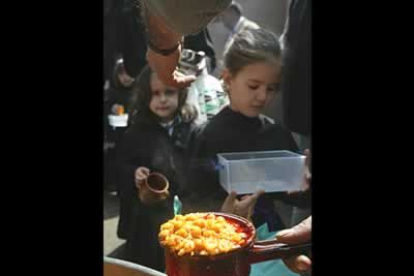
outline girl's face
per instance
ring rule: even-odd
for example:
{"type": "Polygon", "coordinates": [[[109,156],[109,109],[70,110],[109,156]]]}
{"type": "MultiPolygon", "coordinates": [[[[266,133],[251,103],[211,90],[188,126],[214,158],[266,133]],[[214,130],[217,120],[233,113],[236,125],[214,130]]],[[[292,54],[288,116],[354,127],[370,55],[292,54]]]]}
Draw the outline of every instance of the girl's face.
{"type": "Polygon", "coordinates": [[[132,83],[133,85],[134,80],[135,79],[130,76],[129,76],[125,70],[126,69],[121,69],[117,76],[119,81],[121,85],[127,88],[131,87],[132,83]]]}
{"type": "Polygon", "coordinates": [[[178,95],[179,91],[175,88],[165,86],[159,79],[155,73],[151,74],[150,84],[151,94],[151,98],[149,106],[150,110],[161,119],[161,122],[166,122],[171,121],[174,117],[176,113],[178,106],[178,95]]]}
{"type": "Polygon", "coordinates": [[[278,90],[281,74],[281,67],[280,63],[275,64],[264,62],[259,62],[248,65],[242,68],[236,75],[232,75],[226,68],[223,73],[223,78],[228,88],[230,100],[230,108],[234,111],[238,112],[248,117],[256,117],[263,111],[266,106],[273,98],[278,90]]]}

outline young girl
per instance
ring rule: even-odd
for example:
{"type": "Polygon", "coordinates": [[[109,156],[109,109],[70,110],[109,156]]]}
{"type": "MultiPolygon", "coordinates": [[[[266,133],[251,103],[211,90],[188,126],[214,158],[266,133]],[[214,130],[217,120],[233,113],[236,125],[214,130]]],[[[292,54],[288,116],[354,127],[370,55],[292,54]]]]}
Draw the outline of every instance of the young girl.
{"type": "MultiPolygon", "coordinates": [[[[291,133],[280,124],[261,114],[265,107],[279,91],[282,68],[281,63],[281,51],[278,39],[273,33],[264,29],[249,29],[236,34],[232,43],[224,54],[224,63],[225,67],[223,74],[224,88],[229,93],[230,104],[219,112],[202,131],[197,143],[192,171],[192,184],[197,185],[197,194],[193,194],[183,204],[183,208],[199,203],[199,210],[218,211],[227,195],[224,189],[220,186],[216,166],[217,162],[216,153],[279,150],[285,150],[298,151],[297,147],[291,133]]],[[[269,193],[259,197],[252,217],[254,224],[259,226],[267,221],[271,232],[277,227],[282,228],[281,222],[274,210],[273,199],[281,197],[281,193],[269,193]]],[[[238,210],[225,208],[223,211],[247,214],[249,210],[238,210]]],[[[242,203],[235,208],[244,207],[242,203]]]]}
{"type": "Polygon", "coordinates": [[[149,67],[145,67],[139,77],[136,84],[131,117],[131,125],[124,135],[117,160],[119,170],[120,202],[120,218],[118,228],[118,237],[126,239],[125,254],[125,259],[164,272],[164,252],[158,242],[159,226],[164,222],[173,217],[173,201],[174,195],[180,195],[185,179],[184,169],[188,166],[186,162],[189,147],[192,142],[197,129],[193,122],[196,116],[195,109],[186,104],[187,91],[166,87],[150,69],[149,67]],[[149,204],[141,200],[138,194],[141,190],[141,185],[151,171],[163,174],[168,180],[170,184],[169,189],[170,197],[160,202],[149,204]]]}
{"type": "Polygon", "coordinates": [[[104,100],[104,125],[105,141],[109,147],[105,152],[104,158],[105,170],[104,179],[105,187],[111,188],[111,187],[115,182],[116,166],[115,161],[116,149],[125,131],[126,127],[120,127],[112,124],[108,117],[114,115],[121,115],[129,113],[128,107],[132,98],[132,88],[134,80],[126,71],[124,64],[123,59],[118,59],[113,70],[113,75],[109,83],[109,88],[105,91],[104,100]]]}

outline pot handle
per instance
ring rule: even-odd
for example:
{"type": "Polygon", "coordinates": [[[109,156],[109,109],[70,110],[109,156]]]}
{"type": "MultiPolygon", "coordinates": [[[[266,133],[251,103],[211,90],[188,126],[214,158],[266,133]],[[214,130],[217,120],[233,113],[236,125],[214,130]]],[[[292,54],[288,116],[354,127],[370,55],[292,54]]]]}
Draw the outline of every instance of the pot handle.
{"type": "Polygon", "coordinates": [[[265,241],[256,241],[253,245],[249,250],[248,255],[248,260],[251,264],[270,260],[283,258],[298,255],[309,255],[311,247],[311,243],[305,243],[293,245],[290,245],[277,242],[277,240],[269,240],[265,241]]]}

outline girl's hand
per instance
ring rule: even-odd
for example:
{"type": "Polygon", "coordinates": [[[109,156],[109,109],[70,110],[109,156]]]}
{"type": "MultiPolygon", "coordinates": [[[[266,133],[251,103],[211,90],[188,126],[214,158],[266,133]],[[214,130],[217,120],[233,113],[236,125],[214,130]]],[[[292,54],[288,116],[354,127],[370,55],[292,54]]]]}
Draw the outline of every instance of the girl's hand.
{"type": "Polygon", "coordinates": [[[141,189],[143,181],[145,181],[148,177],[150,173],[150,171],[148,168],[144,167],[138,167],[135,172],[135,186],[139,189],[141,189]]]}
{"type": "Polygon", "coordinates": [[[259,190],[254,193],[255,194],[250,195],[246,195],[240,200],[237,199],[237,195],[236,192],[232,191],[225,200],[221,208],[221,212],[228,213],[230,213],[238,215],[248,219],[252,216],[254,207],[257,200],[259,196],[265,193],[263,190],[259,190]]]}

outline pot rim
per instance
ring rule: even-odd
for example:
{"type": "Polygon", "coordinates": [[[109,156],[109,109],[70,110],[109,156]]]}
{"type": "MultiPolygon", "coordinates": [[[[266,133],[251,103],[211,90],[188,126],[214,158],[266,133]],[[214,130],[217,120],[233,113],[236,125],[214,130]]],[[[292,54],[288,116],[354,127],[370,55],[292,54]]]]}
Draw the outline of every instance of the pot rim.
{"type": "Polygon", "coordinates": [[[155,172],[151,172],[146,181],[146,185],[151,192],[158,194],[162,194],[166,192],[169,188],[169,182],[168,180],[163,174],[155,172]],[[162,190],[158,190],[154,189],[149,185],[148,180],[148,179],[150,176],[154,176],[162,178],[166,183],[166,187],[162,190]]]}

